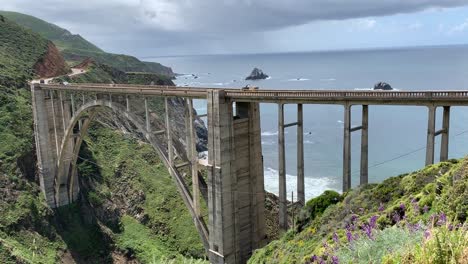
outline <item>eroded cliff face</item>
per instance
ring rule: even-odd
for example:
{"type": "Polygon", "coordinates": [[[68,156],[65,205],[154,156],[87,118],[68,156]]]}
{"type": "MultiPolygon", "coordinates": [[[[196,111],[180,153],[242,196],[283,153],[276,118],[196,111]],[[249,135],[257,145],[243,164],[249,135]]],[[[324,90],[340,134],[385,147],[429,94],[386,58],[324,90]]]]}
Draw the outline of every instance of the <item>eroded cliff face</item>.
{"type": "Polygon", "coordinates": [[[36,75],[41,78],[47,78],[54,77],[67,74],[70,70],[64,59],[62,55],[53,43],[49,41],[47,51],[39,61],[34,65],[33,69],[36,75]]]}

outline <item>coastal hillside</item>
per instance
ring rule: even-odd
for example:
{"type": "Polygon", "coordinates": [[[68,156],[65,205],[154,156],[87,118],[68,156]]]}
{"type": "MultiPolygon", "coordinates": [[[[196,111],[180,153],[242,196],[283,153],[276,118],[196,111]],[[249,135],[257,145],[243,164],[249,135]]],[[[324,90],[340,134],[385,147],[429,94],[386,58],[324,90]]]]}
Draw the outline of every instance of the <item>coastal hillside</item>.
{"type": "Polygon", "coordinates": [[[102,50],[79,35],[75,35],[71,33],[67,30],[59,27],[53,24],[29,15],[24,14],[15,12],[4,11],[0,11],[0,15],[2,15],[10,20],[39,34],[44,38],[53,41],[56,46],[61,50],[70,49],[76,49],[92,51],[97,52],[103,52],[102,50]]]}
{"type": "Polygon", "coordinates": [[[429,166],[419,171],[387,179],[380,184],[370,184],[341,195],[330,190],[320,196],[309,201],[299,215],[294,229],[288,232],[280,239],[255,252],[248,263],[404,263],[468,263],[468,228],[466,224],[468,216],[468,158],[460,160],[452,160],[429,166]]]}
{"type": "MultiPolygon", "coordinates": [[[[37,179],[31,106],[31,97],[27,83],[30,79],[47,76],[40,71],[50,72],[55,71],[58,75],[68,73],[68,67],[60,68],[57,64],[65,64],[59,53],[50,57],[50,50],[55,44],[0,15],[0,139],[0,263],[171,263],[204,263],[203,259],[197,261],[191,257],[203,257],[204,252],[189,214],[177,192],[167,171],[152,150],[145,144],[132,137],[117,131],[98,121],[91,130],[82,154],[88,160],[80,162],[83,193],[77,203],[54,211],[46,207],[37,179]],[[117,156],[109,155],[106,146],[114,143],[117,156]],[[131,200],[131,207],[126,206],[131,200]],[[179,218],[181,222],[172,221],[179,218]]],[[[96,81],[96,78],[146,84],[164,79],[170,85],[171,79],[153,74],[137,75],[124,73],[107,66],[87,66],[100,68],[82,75],[80,80],[96,81]]]]}
{"type": "Polygon", "coordinates": [[[87,58],[91,58],[99,63],[108,65],[124,72],[149,72],[171,76],[175,76],[171,68],[164,66],[159,63],[151,62],[143,62],[132,56],[120,54],[114,54],[105,52],[79,35],[74,35],[67,30],[53,24],[29,15],[14,12],[0,11],[0,14],[12,21],[37,33],[47,39],[51,40],[59,49],[67,62],[72,66],[80,63],[87,58]]]}
{"type": "Polygon", "coordinates": [[[7,86],[11,85],[16,86],[24,85],[28,79],[35,77],[48,77],[66,74],[69,70],[62,56],[58,51],[54,44],[35,33],[25,29],[1,15],[0,16],[0,73],[1,79],[0,84],[7,86]]]}

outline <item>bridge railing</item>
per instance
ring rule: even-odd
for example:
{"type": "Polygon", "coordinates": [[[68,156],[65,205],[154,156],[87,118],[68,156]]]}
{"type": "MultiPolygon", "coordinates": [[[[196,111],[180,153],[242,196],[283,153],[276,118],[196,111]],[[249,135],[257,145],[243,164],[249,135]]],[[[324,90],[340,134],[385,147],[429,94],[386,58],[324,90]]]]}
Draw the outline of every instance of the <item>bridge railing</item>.
{"type": "Polygon", "coordinates": [[[53,90],[70,90],[86,92],[103,93],[137,94],[147,96],[175,96],[205,99],[209,90],[218,89],[224,89],[226,97],[236,100],[249,100],[259,102],[281,100],[285,101],[289,100],[320,101],[320,100],[329,101],[364,100],[379,101],[391,100],[412,101],[427,101],[438,100],[445,101],[449,100],[460,101],[468,101],[468,90],[434,91],[396,91],[354,90],[266,90],[268,89],[253,90],[226,88],[179,87],[169,86],[147,85],[101,84],[79,84],[59,85],[55,84],[49,85],[41,84],[40,87],[53,90]]]}

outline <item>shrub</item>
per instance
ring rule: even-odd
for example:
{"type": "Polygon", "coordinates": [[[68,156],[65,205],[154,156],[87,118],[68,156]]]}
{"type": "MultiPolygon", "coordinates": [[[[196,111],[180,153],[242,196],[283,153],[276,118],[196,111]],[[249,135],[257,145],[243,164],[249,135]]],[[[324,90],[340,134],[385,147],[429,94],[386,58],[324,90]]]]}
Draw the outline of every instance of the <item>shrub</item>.
{"type": "Polygon", "coordinates": [[[335,191],[327,190],[321,195],[308,201],[304,207],[299,214],[297,221],[297,225],[298,231],[302,230],[306,224],[310,222],[318,216],[322,214],[329,206],[337,203],[341,201],[342,199],[341,195],[335,191]]]}

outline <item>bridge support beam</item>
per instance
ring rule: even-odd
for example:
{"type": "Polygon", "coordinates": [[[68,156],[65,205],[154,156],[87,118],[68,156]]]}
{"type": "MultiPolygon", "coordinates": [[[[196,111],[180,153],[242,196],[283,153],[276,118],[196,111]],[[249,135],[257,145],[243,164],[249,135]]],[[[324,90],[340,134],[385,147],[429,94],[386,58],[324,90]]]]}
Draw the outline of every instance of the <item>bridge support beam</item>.
{"type": "Polygon", "coordinates": [[[440,160],[441,161],[446,161],[448,160],[449,142],[449,136],[450,116],[450,106],[444,106],[443,109],[442,133],[441,143],[440,160]]]}
{"type": "Polygon", "coordinates": [[[303,105],[298,103],[297,108],[297,192],[298,202],[303,205],[305,204],[305,200],[304,167],[304,147],[303,138],[304,134],[303,129],[303,105]]]}
{"type": "Polygon", "coordinates": [[[348,191],[351,187],[351,105],[346,104],[344,108],[344,129],[343,152],[343,192],[348,191]]]}
{"type": "Polygon", "coordinates": [[[211,263],[245,263],[251,255],[252,251],[260,246],[265,238],[264,209],[263,164],[261,156],[260,122],[257,103],[239,103],[236,108],[238,116],[234,120],[232,102],[224,97],[224,90],[209,90],[208,95],[208,133],[209,137],[208,144],[208,183],[209,237],[210,246],[209,257],[211,263]]]}
{"type": "Polygon", "coordinates": [[[278,162],[279,170],[278,168],[279,178],[278,177],[279,185],[279,225],[280,229],[284,230],[288,229],[287,201],[286,176],[285,150],[285,138],[284,109],[284,104],[280,103],[278,106],[278,158],[279,158],[278,162]]]}
{"type": "Polygon", "coordinates": [[[361,152],[360,173],[360,183],[361,185],[369,183],[368,182],[368,105],[363,105],[362,108],[362,119],[361,140],[361,152]]]}
{"type": "Polygon", "coordinates": [[[428,122],[427,135],[426,156],[426,160],[425,165],[427,166],[433,164],[434,164],[434,156],[435,136],[435,125],[436,111],[436,107],[432,105],[428,107],[428,122]]]}

